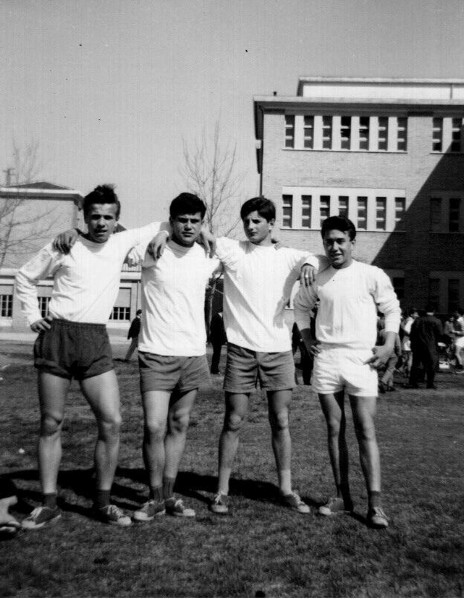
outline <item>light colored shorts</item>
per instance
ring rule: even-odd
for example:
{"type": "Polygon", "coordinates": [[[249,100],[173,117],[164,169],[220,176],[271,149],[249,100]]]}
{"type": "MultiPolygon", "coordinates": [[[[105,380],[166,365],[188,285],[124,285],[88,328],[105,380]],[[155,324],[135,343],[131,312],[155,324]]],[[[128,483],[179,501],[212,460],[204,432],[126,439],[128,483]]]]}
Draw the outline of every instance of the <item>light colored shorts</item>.
{"type": "Polygon", "coordinates": [[[140,385],[142,394],[149,391],[172,391],[177,390],[181,392],[189,391],[210,384],[210,375],[206,355],[200,356],[165,356],[154,354],[147,352],[139,352],[140,385]]]}
{"type": "Polygon", "coordinates": [[[362,397],[376,397],[378,393],[378,377],[377,370],[364,362],[373,355],[371,350],[358,350],[354,349],[321,347],[320,353],[315,357],[312,381],[313,389],[319,394],[332,394],[344,390],[350,395],[362,397]]]}
{"type": "Polygon", "coordinates": [[[295,370],[292,352],[257,352],[228,342],[226,369],[223,386],[225,391],[232,393],[251,393],[257,386],[258,380],[262,389],[268,391],[279,391],[293,388],[295,384],[295,370]]]}

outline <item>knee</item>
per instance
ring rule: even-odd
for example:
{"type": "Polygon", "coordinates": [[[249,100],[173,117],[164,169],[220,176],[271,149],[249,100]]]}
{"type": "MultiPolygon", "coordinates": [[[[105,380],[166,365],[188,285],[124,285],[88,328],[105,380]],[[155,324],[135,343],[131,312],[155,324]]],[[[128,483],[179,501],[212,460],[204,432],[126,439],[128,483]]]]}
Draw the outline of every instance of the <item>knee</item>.
{"type": "Polygon", "coordinates": [[[49,437],[60,434],[63,422],[63,418],[56,417],[50,414],[44,414],[41,418],[41,422],[40,433],[42,437],[49,437]]]}
{"type": "Polygon", "coordinates": [[[170,432],[177,434],[185,434],[187,431],[189,423],[189,414],[184,413],[180,414],[175,414],[171,420],[170,427],[170,432]]]}
{"type": "Polygon", "coordinates": [[[99,422],[99,429],[101,437],[105,439],[113,439],[119,437],[121,426],[121,417],[119,413],[103,419],[99,422]]]}
{"type": "Polygon", "coordinates": [[[339,419],[335,418],[328,418],[326,422],[327,422],[327,428],[328,436],[331,437],[337,437],[340,435],[341,429],[341,422],[339,419]]]}
{"type": "Polygon", "coordinates": [[[238,433],[243,423],[244,418],[238,413],[232,412],[227,415],[224,424],[224,429],[228,432],[238,433]]]}
{"type": "Polygon", "coordinates": [[[362,422],[357,424],[355,428],[356,434],[358,441],[363,443],[370,442],[375,442],[376,438],[374,423],[371,421],[367,422],[362,422]]]}
{"type": "Polygon", "coordinates": [[[284,410],[279,412],[270,414],[269,419],[271,426],[274,431],[279,432],[283,431],[289,428],[289,424],[288,411],[284,410]]]}
{"type": "Polygon", "coordinates": [[[152,420],[154,421],[149,421],[145,423],[145,435],[148,440],[152,442],[164,441],[166,433],[166,423],[156,420],[152,420]]]}

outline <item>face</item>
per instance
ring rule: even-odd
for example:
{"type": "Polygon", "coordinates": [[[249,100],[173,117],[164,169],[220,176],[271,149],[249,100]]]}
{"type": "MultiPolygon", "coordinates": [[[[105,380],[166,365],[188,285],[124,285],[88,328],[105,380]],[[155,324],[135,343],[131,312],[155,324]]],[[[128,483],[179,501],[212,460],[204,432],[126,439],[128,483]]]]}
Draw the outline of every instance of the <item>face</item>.
{"type": "Polygon", "coordinates": [[[203,222],[200,212],[193,214],[187,214],[179,215],[169,221],[172,227],[172,240],[185,247],[192,247],[200,235],[203,222]]]}
{"type": "Polygon", "coordinates": [[[351,241],[348,232],[345,232],[337,230],[331,230],[326,232],[323,239],[323,243],[326,255],[331,265],[335,268],[339,269],[348,267],[352,262],[352,252],[354,248],[355,240],[351,241]]]}
{"type": "Polygon", "coordinates": [[[92,204],[84,217],[84,219],[88,229],[88,236],[90,240],[96,243],[105,243],[113,233],[118,221],[116,204],[92,204]]]}
{"type": "Polygon", "coordinates": [[[259,245],[265,243],[271,243],[271,234],[275,220],[268,221],[263,217],[259,215],[258,211],[253,211],[242,219],[245,234],[250,242],[256,245],[259,245]]]}

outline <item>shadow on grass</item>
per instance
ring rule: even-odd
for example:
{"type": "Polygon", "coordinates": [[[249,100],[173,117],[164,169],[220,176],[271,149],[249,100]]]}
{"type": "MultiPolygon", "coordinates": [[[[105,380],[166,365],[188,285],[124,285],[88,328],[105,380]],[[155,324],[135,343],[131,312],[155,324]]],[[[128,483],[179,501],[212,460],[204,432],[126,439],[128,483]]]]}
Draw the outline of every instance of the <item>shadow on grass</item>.
{"type": "MultiPolygon", "coordinates": [[[[95,469],[83,469],[61,470],[58,479],[60,507],[65,511],[75,512],[82,515],[89,516],[91,508],[87,507],[88,502],[93,500],[95,493],[95,469]]],[[[112,496],[114,503],[124,509],[132,510],[147,498],[146,474],[143,468],[118,468],[112,490],[112,496]],[[122,479],[129,481],[126,485],[122,479]]],[[[216,490],[217,480],[216,476],[199,474],[191,472],[179,472],[176,482],[175,490],[178,494],[195,499],[207,505],[216,490]]],[[[279,504],[279,491],[276,485],[263,481],[248,479],[237,479],[232,477],[230,481],[230,496],[240,497],[264,503],[279,504]]],[[[41,494],[39,490],[38,471],[34,469],[11,472],[10,476],[20,487],[17,511],[24,514],[29,513],[34,506],[41,501],[41,494]],[[37,484],[35,489],[25,487],[21,483],[29,483],[35,480],[37,484]]],[[[312,507],[318,507],[321,503],[310,497],[304,497],[303,500],[312,507]]]]}

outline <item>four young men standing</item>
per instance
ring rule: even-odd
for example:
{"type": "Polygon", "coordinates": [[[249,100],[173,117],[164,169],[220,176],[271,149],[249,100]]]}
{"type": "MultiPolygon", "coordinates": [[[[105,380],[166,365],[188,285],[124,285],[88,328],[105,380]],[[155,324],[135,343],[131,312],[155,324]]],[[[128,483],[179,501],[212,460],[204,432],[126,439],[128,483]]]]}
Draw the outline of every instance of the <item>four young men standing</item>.
{"type": "Polygon", "coordinates": [[[101,520],[125,526],[131,520],[108,501],[119,449],[119,396],[105,326],[117,293],[121,265],[128,251],[142,238],[137,252],[142,261],[142,318],[139,345],[140,380],[144,413],[143,455],[148,477],[149,498],[134,514],[135,521],[148,521],[167,512],[179,517],[195,517],[195,512],[174,496],[174,486],[186,440],[189,418],[200,384],[209,378],[205,352],[204,294],[207,281],[221,262],[224,273],[224,321],[228,342],[227,365],[224,379],[225,417],[219,444],[218,488],[210,507],[214,513],[227,514],[230,475],[250,397],[258,382],[267,395],[273,447],[282,504],[304,515],[311,510],[291,488],[291,442],[288,413],[295,378],[289,328],[284,320],[284,310],[295,282],[301,276],[302,284],[295,305],[296,320],[309,351],[316,357],[313,382],[328,424],[330,455],[337,493],[319,512],[330,516],[353,508],[349,491],[343,398],[345,388],[349,395],[369,498],[368,522],[381,528],[389,525],[380,505],[380,463],[373,422],[377,390],[376,367],[388,359],[399,324],[399,305],[387,276],[381,270],[352,260],[355,232],[352,222],[336,216],[325,221],[322,233],[327,260],[290,248],[282,248],[272,242],[276,206],[261,196],[243,204],[241,215],[247,242],[219,238],[216,243],[216,258],[210,258],[196,242],[201,235],[205,206],[195,195],[183,193],[171,203],[167,246],[164,232],[160,233],[154,247],[155,258],[145,252],[147,239],[159,231],[160,224],[111,236],[119,216],[119,203],[108,199],[108,189],[103,186],[85,198],[84,213],[89,232],[74,244],[69,255],[61,255],[48,246],[18,273],[18,291],[33,330],[41,332],[35,346],[42,420],[39,448],[39,467],[45,502],[24,523],[25,528],[38,528],[60,517],[56,502],[56,482],[61,454],[60,437],[65,397],[71,378],[76,378],[95,413],[100,430],[96,451],[97,484],[96,511],[101,520]],[[49,319],[38,318],[34,283],[52,273],[54,284],[49,319]],[[386,344],[374,350],[377,307],[386,315],[386,344]],[[318,298],[320,302],[316,324],[317,343],[309,334],[310,313],[318,298]],[[316,285],[310,287],[317,270],[316,285]]]}

